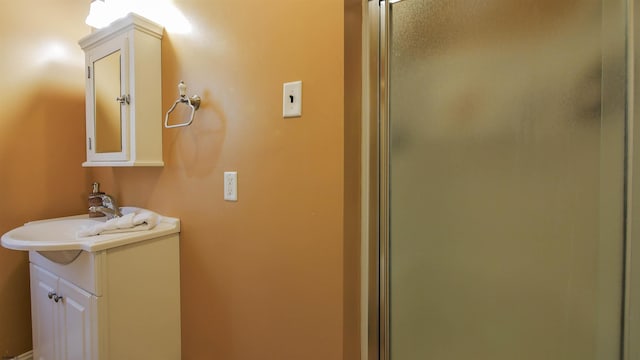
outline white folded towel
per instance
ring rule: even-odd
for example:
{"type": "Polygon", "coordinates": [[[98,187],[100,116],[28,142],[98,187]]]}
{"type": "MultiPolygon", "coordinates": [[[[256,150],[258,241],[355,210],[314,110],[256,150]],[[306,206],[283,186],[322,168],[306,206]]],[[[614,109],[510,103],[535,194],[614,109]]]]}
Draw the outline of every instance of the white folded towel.
{"type": "Polygon", "coordinates": [[[136,210],[136,211],[126,214],[120,217],[111,219],[103,223],[99,223],[87,228],[79,230],[77,233],[77,237],[84,237],[105,234],[140,231],[153,229],[161,220],[161,216],[151,211],[145,210],[136,210]]]}

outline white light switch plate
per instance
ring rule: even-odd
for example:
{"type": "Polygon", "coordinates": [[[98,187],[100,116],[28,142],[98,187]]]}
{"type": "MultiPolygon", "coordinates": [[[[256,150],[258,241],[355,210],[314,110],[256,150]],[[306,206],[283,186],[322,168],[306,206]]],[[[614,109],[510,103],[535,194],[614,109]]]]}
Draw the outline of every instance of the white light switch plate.
{"type": "Polygon", "coordinates": [[[297,117],[301,116],[302,98],[302,81],[297,81],[293,82],[284,83],[283,88],[283,117],[297,117]]]}

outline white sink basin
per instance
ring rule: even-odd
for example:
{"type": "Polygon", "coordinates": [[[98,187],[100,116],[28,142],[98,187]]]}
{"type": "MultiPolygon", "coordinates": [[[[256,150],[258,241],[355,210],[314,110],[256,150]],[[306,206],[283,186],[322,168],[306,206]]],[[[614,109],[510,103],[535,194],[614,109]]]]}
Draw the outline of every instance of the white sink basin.
{"type": "Polygon", "coordinates": [[[77,231],[83,228],[92,226],[105,220],[95,220],[88,218],[62,218],[28,223],[9,232],[2,236],[2,245],[11,249],[18,250],[33,250],[35,246],[39,250],[60,250],[73,248],[77,248],[77,244],[87,238],[76,238],[77,231]],[[52,245],[56,249],[50,248],[52,245]]]}
{"type": "MultiPolygon", "coordinates": [[[[180,224],[178,219],[165,217],[153,229],[141,231],[134,231],[83,237],[76,236],[78,231],[92,226],[100,222],[104,222],[107,218],[90,218],[86,215],[67,217],[30,222],[6,233],[1,237],[1,243],[3,247],[15,250],[47,252],[66,251],[70,250],[94,252],[179,232],[180,224]]],[[[75,252],[63,254],[48,253],[52,256],[61,256],[61,261],[73,260],[75,252]]],[[[123,214],[137,209],[135,208],[122,208],[123,214]]]]}

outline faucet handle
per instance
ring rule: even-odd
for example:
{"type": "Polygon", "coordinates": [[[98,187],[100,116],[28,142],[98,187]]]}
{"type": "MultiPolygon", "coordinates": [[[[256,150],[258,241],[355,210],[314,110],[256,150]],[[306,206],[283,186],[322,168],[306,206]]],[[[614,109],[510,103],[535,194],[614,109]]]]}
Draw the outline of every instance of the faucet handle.
{"type": "Polygon", "coordinates": [[[114,209],[114,199],[109,195],[105,194],[101,194],[98,196],[102,199],[103,205],[103,206],[114,209]]]}
{"type": "Polygon", "coordinates": [[[114,214],[115,217],[119,217],[123,216],[119,208],[115,199],[109,195],[105,194],[100,195],[100,196],[102,200],[103,206],[112,210],[113,210],[114,214]]]}

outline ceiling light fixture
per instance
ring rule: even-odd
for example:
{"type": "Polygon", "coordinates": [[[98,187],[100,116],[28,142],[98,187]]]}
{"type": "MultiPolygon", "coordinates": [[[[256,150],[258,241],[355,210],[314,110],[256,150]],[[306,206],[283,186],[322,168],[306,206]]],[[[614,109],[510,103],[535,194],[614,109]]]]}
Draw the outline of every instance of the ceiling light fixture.
{"type": "Polygon", "coordinates": [[[111,19],[105,0],[93,0],[90,6],[90,10],[88,15],[85,20],[86,24],[95,28],[101,28],[105,27],[110,24],[113,19],[111,19]]]}
{"type": "Polygon", "coordinates": [[[87,25],[97,29],[104,28],[116,20],[125,16],[129,13],[135,13],[159,24],[165,27],[168,32],[177,33],[187,33],[191,32],[192,26],[180,10],[174,5],[172,0],[92,0],[89,13],[85,21],[87,25]]]}

